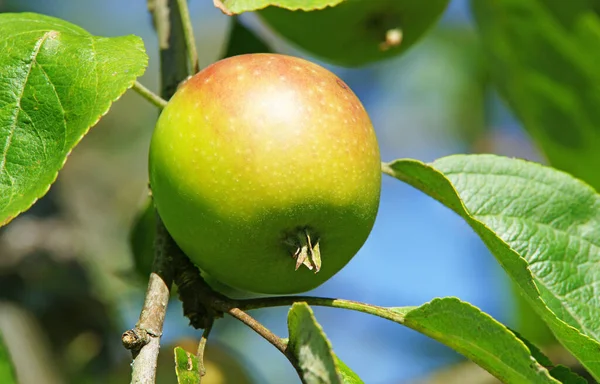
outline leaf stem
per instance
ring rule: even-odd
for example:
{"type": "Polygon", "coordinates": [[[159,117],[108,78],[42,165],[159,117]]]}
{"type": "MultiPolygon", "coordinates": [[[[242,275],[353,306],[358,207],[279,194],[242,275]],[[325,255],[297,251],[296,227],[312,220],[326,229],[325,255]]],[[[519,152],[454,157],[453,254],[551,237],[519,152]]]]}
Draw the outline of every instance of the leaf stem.
{"type": "Polygon", "coordinates": [[[204,363],[204,354],[209,335],[212,329],[214,322],[214,318],[211,318],[206,326],[204,330],[198,346],[197,354],[198,360],[198,367],[199,373],[201,378],[205,376],[206,370],[204,363]]]}
{"type": "Polygon", "coordinates": [[[224,312],[226,312],[242,321],[270,342],[281,351],[285,355],[296,370],[303,383],[304,383],[303,374],[295,357],[286,349],[282,349],[281,345],[275,343],[271,340],[274,337],[282,341],[261,325],[257,326],[253,323],[247,321],[242,317],[235,316],[235,314],[243,314],[257,323],[254,319],[247,315],[245,311],[249,310],[272,307],[283,306],[288,306],[298,302],[303,302],[313,306],[323,306],[357,311],[376,316],[402,324],[405,324],[405,317],[403,313],[393,311],[388,308],[373,305],[350,300],[304,296],[282,296],[278,297],[272,297],[235,300],[232,304],[236,306],[224,312]],[[268,333],[264,333],[265,329],[268,333]]]}
{"type": "MultiPolygon", "coordinates": [[[[170,297],[170,291],[174,278],[175,262],[173,256],[178,249],[156,212],[157,222],[153,271],[150,276],[144,304],[136,327],[124,334],[122,340],[124,345],[132,351],[133,360],[131,384],[155,384],[158,357],[160,348],[160,341],[167,307],[170,297]]],[[[159,40],[161,65],[161,95],[163,99],[170,99],[176,90],[179,84],[186,76],[185,45],[183,41],[183,31],[179,22],[180,18],[176,0],[148,0],[148,8],[152,15],[159,40]]],[[[143,87],[137,87],[134,83],[134,87],[138,92],[143,91],[143,87]]],[[[151,95],[146,91],[145,96],[151,95]]]]}
{"type": "Polygon", "coordinates": [[[255,319],[242,310],[238,308],[230,308],[226,313],[239,320],[245,324],[257,333],[274,346],[283,353],[287,355],[286,348],[287,346],[283,339],[277,336],[255,319]]]}
{"type": "Polygon", "coordinates": [[[326,298],[307,296],[282,296],[280,297],[273,297],[246,299],[237,301],[236,306],[242,310],[250,310],[262,308],[281,306],[288,306],[298,302],[305,302],[309,305],[314,306],[321,306],[345,309],[352,310],[369,314],[400,323],[404,323],[404,315],[400,313],[392,311],[388,308],[378,306],[349,300],[341,299],[326,298]]]}
{"type": "Polygon", "coordinates": [[[151,103],[160,109],[163,109],[167,105],[167,101],[156,94],[137,81],[134,82],[132,89],[135,91],[141,96],[151,103]]]}
{"type": "Polygon", "coordinates": [[[226,313],[239,320],[265,339],[282,353],[292,365],[298,374],[301,381],[304,383],[303,374],[296,358],[287,348],[287,342],[276,335],[247,313],[239,308],[234,307],[227,309],[226,313]]]}
{"type": "Polygon", "coordinates": [[[394,177],[394,173],[392,169],[390,168],[389,163],[383,162],[381,162],[381,165],[382,173],[386,174],[390,176],[394,177]]]}
{"type": "Polygon", "coordinates": [[[124,333],[122,339],[123,345],[132,351],[133,360],[132,367],[132,378],[131,383],[155,383],[157,362],[160,346],[160,340],[166,314],[166,310],[170,296],[170,290],[173,280],[173,274],[169,259],[170,245],[168,241],[172,241],[161,221],[157,219],[157,228],[155,248],[155,255],[152,272],[150,276],[144,304],[138,322],[134,328],[124,333]]]}
{"type": "Polygon", "coordinates": [[[188,74],[191,76],[199,72],[199,63],[195,39],[194,34],[193,27],[190,16],[188,7],[187,0],[177,0],[183,28],[183,32],[185,40],[189,63],[189,70],[188,74]]]}

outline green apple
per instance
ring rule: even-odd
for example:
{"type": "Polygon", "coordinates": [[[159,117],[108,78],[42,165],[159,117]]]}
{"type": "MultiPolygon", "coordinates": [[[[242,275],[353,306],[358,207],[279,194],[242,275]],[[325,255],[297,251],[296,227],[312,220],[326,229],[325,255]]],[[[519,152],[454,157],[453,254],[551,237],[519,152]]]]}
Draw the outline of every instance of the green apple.
{"type": "Polygon", "coordinates": [[[217,280],[236,289],[263,294],[286,294],[307,291],[324,283],[348,263],[364,244],[372,229],[379,205],[381,182],[380,152],[371,121],[361,102],[343,81],[327,70],[306,60],[278,54],[247,54],[224,59],[211,65],[182,84],[160,115],[151,142],[149,158],[150,183],[156,208],[169,232],[186,255],[203,271],[217,280]]]}
{"type": "Polygon", "coordinates": [[[355,67],[395,56],[404,52],[429,30],[440,17],[448,5],[449,0],[347,0],[337,5],[320,10],[308,11],[297,10],[293,11],[272,6],[257,11],[262,20],[281,36],[304,50],[322,59],[342,66],[355,67]]]}
{"type": "MultiPolygon", "coordinates": [[[[140,210],[134,219],[129,235],[129,243],[131,252],[133,256],[134,271],[141,282],[147,284],[148,280],[153,268],[154,255],[155,251],[156,225],[156,214],[154,204],[150,196],[143,203],[140,210]]],[[[240,299],[256,297],[257,295],[235,289],[213,278],[202,270],[201,275],[204,281],[213,289],[229,297],[236,299],[240,299]]],[[[172,295],[177,293],[177,288],[175,285],[171,291],[172,295]]]]}

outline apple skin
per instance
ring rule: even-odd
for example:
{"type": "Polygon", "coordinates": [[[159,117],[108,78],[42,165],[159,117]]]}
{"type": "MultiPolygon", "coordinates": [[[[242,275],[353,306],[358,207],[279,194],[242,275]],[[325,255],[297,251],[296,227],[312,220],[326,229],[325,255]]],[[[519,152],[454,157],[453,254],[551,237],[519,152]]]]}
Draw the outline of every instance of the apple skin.
{"type": "Polygon", "coordinates": [[[290,10],[273,6],[267,7],[257,12],[261,19],[279,35],[303,50],[331,63],[346,67],[358,67],[397,56],[405,52],[411,47],[434,25],[447,7],[449,0],[347,0],[335,6],[313,11],[290,10]],[[389,31],[401,31],[400,41],[388,42],[389,31]]]}
{"type": "Polygon", "coordinates": [[[206,68],[181,85],[161,114],[152,137],[149,158],[150,185],[157,210],[170,234],[182,250],[202,271],[231,287],[249,292],[267,294],[292,294],[313,289],[325,282],[347,264],[363,245],[371,231],[378,211],[381,186],[381,167],[379,147],[370,119],[359,99],[338,77],[324,68],[303,59],[277,54],[247,54],[221,60],[206,68]],[[297,269],[293,253],[283,240],[299,228],[309,228],[314,240],[318,238],[322,260],[322,268],[316,273],[303,265],[297,269]]]}

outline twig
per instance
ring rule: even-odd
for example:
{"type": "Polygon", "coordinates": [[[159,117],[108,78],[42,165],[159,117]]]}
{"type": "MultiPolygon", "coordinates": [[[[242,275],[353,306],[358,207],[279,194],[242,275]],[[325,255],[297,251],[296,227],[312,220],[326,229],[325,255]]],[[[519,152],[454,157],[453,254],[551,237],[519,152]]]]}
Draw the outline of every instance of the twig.
{"type": "Polygon", "coordinates": [[[281,352],[285,356],[295,369],[302,383],[304,383],[303,373],[295,356],[287,348],[287,342],[273,333],[254,318],[242,310],[234,307],[225,312],[242,322],[261,336],[281,352]]]}
{"type": "MultiPolygon", "coordinates": [[[[227,297],[213,290],[204,280],[197,269],[183,254],[180,250],[174,250],[173,254],[176,259],[183,258],[173,262],[179,268],[175,270],[175,282],[178,287],[179,297],[183,304],[184,315],[190,319],[190,324],[196,328],[204,328],[206,333],[202,336],[207,335],[206,330],[210,328],[214,319],[220,317],[225,313],[241,321],[260,335],[282,352],[294,367],[302,381],[302,374],[295,356],[288,351],[286,342],[274,334],[259,322],[238,307],[238,301],[227,297]]],[[[199,349],[203,348],[202,340],[199,349]]]]}
{"type": "Polygon", "coordinates": [[[268,329],[255,319],[249,315],[245,312],[238,308],[231,308],[226,312],[231,316],[241,321],[265,339],[283,353],[287,356],[286,347],[287,349],[287,344],[279,337],[274,334],[268,329]]]}
{"type": "Polygon", "coordinates": [[[208,323],[203,333],[200,341],[198,347],[197,353],[198,363],[198,367],[199,373],[201,377],[205,376],[206,370],[204,363],[204,355],[206,344],[214,322],[214,317],[208,323]]]}
{"type": "Polygon", "coordinates": [[[178,288],[179,297],[183,304],[184,315],[190,320],[190,324],[195,328],[201,328],[205,330],[198,348],[198,356],[202,366],[198,365],[201,376],[204,368],[202,361],[204,345],[209,332],[215,319],[221,317],[226,313],[241,321],[260,335],[282,352],[294,367],[302,380],[300,368],[295,357],[286,348],[287,346],[285,342],[252,317],[237,307],[238,302],[215,291],[206,283],[193,263],[178,248],[173,250],[173,263],[176,267],[174,272],[176,284],[178,288]]]}
{"type": "MultiPolygon", "coordinates": [[[[150,276],[144,304],[138,323],[134,329],[125,333],[122,338],[125,346],[131,349],[134,359],[132,366],[132,383],[155,384],[157,363],[162,332],[167,306],[170,296],[170,290],[174,277],[173,255],[178,248],[168,233],[157,213],[157,225],[153,271],[150,276]]],[[[148,7],[152,14],[160,45],[161,71],[161,95],[164,100],[169,100],[176,90],[180,82],[186,78],[186,52],[180,15],[176,0],[148,0],[148,7]]]]}
{"type": "Polygon", "coordinates": [[[137,81],[136,80],[132,88],[135,91],[145,99],[159,108],[162,109],[167,105],[167,101],[162,98],[153,92],[137,81]]]}
{"type": "Polygon", "coordinates": [[[193,75],[199,72],[199,63],[197,51],[193,29],[188,7],[187,0],[177,0],[179,8],[179,12],[181,16],[181,20],[185,39],[189,64],[190,65],[188,74],[193,75]]]}
{"type": "Polygon", "coordinates": [[[172,241],[161,221],[157,218],[157,230],[155,244],[155,257],[153,267],[153,271],[150,276],[144,304],[139,320],[135,328],[124,333],[122,339],[123,344],[126,348],[131,350],[134,360],[132,366],[132,378],[131,383],[155,383],[157,361],[161,336],[173,279],[173,275],[169,253],[172,248],[172,241]]]}
{"type": "Polygon", "coordinates": [[[177,89],[178,85],[188,76],[187,63],[186,45],[180,12],[177,0],[148,0],[148,8],[152,14],[155,27],[158,37],[160,52],[161,97],[166,100],[170,99],[177,89]]]}

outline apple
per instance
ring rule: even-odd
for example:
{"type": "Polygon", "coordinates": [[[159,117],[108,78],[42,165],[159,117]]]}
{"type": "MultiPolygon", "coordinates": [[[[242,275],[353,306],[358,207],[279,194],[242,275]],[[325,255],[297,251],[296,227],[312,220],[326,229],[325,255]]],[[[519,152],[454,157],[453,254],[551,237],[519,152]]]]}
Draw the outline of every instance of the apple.
{"type": "Polygon", "coordinates": [[[341,79],[323,67],[299,58],[276,54],[249,54],[231,57],[214,63],[183,83],[161,113],[151,140],[149,159],[150,184],[156,208],[171,236],[187,256],[205,273],[226,285],[239,290],[262,294],[289,294],[310,290],[324,283],[348,263],[361,248],[371,232],[378,211],[381,186],[381,164],[379,148],[371,121],[359,99],[341,79]]]}
{"type": "Polygon", "coordinates": [[[313,11],[291,10],[270,6],[256,12],[261,19],[279,35],[305,51],[334,64],[349,67],[356,67],[396,56],[406,51],[428,31],[440,17],[448,5],[449,0],[347,0],[335,6],[313,11]]]}
{"type": "MultiPolygon", "coordinates": [[[[146,198],[143,203],[140,210],[136,215],[132,224],[129,234],[129,245],[131,253],[133,257],[133,268],[136,276],[143,284],[147,285],[149,277],[152,271],[155,251],[156,225],[156,216],[154,204],[151,198],[146,198]]],[[[243,299],[257,296],[246,291],[238,290],[228,286],[202,271],[201,275],[204,281],[214,290],[231,298],[238,299],[243,299]]],[[[175,285],[171,291],[172,295],[177,293],[177,288],[175,285]]]]}

